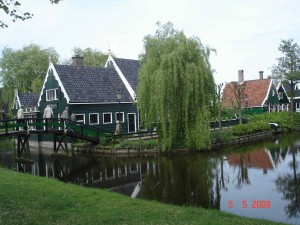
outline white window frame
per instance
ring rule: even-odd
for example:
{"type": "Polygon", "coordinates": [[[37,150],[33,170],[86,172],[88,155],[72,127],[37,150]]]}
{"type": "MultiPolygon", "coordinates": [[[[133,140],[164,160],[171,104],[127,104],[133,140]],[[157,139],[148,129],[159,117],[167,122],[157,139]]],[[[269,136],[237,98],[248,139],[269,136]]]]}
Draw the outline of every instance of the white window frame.
{"type": "Polygon", "coordinates": [[[115,115],[115,121],[118,121],[117,114],[121,113],[120,114],[122,115],[122,119],[121,119],[120,123],[124,123],[124,112],[116,112],[115,115]]]}
{"type": "Polygon", "coordinates": [[[110,112],[105,112],[107,113],[103,113],[103,120],[103,124],[112,124],[112,113],[110,112]],[[104,115],[107,115],[105,114],[110,114],[110,122],[106,122],[104,121],[105,117],[104,115]]]}
{"type": "Polygon", "coordinates": [[[46,101],[58,100],[57,95],[57,90],[59,89],[48,89],[50,90],[46,90],[46,101]]]}
{"type": "Polygon", "coordinates": [[[85,124],[85,114],[79,114],[75,114],[76,122],[85,124]],[[83,121],[81,120],[77,120],[77,115],[79,116],[83,116],[83,121]]]}
{"type": "Polygon", "coordinates": [[[94,125],[99,124],[99,113],[89,113],[89,123],[90,125],[94,125]],[[97,115],[97,122],[95,123],[91,123],[91,115],[97,115]]]}
{"type": "Polygon", "coordinates": [[[296,102],[295,107],[296,105],[295,110],[296,112],[300,112],[300,102],[296,102]]]}
{"type": "Polygon", "coordinates": [[[136,113],[128,113],[127,116],[127,124],[128,128],[126,129],[128,129],[128,133],[136,133],[137,132],[137,128],[136,117],[137,116],[136,113]],[[134,132],[130,131],[132,132],[129,132],[129,115],[134,115],[134,123],[135,127],[134,128],[134,132]]]}

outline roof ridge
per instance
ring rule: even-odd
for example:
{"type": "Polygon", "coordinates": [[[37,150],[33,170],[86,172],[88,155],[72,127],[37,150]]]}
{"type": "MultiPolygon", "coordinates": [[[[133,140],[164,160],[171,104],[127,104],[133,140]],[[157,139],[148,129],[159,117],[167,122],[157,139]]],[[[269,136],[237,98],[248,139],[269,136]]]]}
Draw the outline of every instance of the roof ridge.
{"type": "Polygon", "coordinates": [[[272,78],[265,78],[263,79],[258,79],[246,80],[243,82],[251,81],[255,81],[268,80],[272,80],[272,78]]]}
{"type": "Polygon", "coordinates": [[[127,60],[136,61],[140,61],[137,59],[129,59],[125,58],[113,57],[115,59],[127,60]]]}
{"type": "Polygon", "coordinates": [[[58,64],[54,64],[54,66],[62,66],[72,68],[78,68],[89,69],[87,68],[96,69],[101,69],[105,70],[114,69],[110,67],[91,66],[84,66],[70,65],[58,64]]]}

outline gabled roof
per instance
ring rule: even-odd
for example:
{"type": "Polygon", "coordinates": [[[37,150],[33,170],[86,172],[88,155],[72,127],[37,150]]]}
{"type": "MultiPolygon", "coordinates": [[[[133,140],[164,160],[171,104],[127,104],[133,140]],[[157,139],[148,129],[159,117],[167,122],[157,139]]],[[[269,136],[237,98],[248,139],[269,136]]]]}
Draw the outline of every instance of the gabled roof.
{"type": "Polygon", "coordinates": [[[115,58],[113,57],[109,54],[105,67],[114,67],[127,89],[130,94],[132,99],[136,102],[136,91],[138,82],[139,62],[136,60],[127,59],[115,58]]]}
{"type": "MultiPolygon", "coordinates": [[[[254,80],[244,81],[245,87],[244,94],[248,96],[248,107],[262,107],[266,100],[267,100],[269,91],[272,84],[272,80],[270,79],[257,79],[259,80],[254,80]]],[[[228,83],[226,83],[226,84],[223,91],[222,99],[222,103],[224,107],[232,107],[232,104],[236,101],[234,93],[234,87],[232,82],[228,83]]]]}
{"type": "Polygon", "coordinates": [[[140,66],[139,62],[138,60],[126,59],[118,58],[114,58],[114,60],[124,75],[128,82],[131,86],[136,93],[136,91],[138,83],[138,73],[140,66]]]}
{"type": "Polygon", "coordinates": [[[22,108],[35,107],[39,104],[38,103],[39,94],[35,93],[32,93],[28,92],[26,93],[18,94],[19,100],[20,103],[22,108]]]}
{"type": "Polygon", "coordinates": [[[70,103],[114,103],[118,102],[116,94],[119,91],[121,91],[123,95],[121,102],[131,102],[133,101],[124,84],[120,78],[117,72],[114,68],[86,67],[81,66],[54,65],[55,72],[63,86],[63,88],[68,96],[70,103]]]}
{"type": "MultiPolygon", "coordinates": [[[[295,96],[294,97],[295,99],[300,98],[300,89],[298,88],[299,86],[297,84],[293,87],[295,87],[295,94],[294,92],[295,96]]],[[[283,86],[289,98],[290,98],[290,91],[291,89],[290,84],[284,84],[283,86]]]]}

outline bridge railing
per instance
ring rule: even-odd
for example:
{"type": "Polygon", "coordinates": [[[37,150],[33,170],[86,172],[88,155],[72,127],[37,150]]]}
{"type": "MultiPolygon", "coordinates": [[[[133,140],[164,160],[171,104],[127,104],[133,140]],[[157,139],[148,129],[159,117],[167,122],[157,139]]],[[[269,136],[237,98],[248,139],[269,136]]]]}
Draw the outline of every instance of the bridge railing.
{"type": "MultiPolygon", "coordinates": [[[[20,126],[21,128],[21,125],[17,125],[16,122],[17,121],[13,119],[11,120],[0,120],[0,132],[6,133],[6,134],[10,132],[11,131],[12,131],[16,130],[17,129],[15,128],[20,126]]],[[[23,128],[23,125],[22,126],[23,128]]]]}
{"type": "Polygon", "coordinates": [[[42,131],[49,132],[55,130],[62,130],[66,133],[70,133],[77,134],[78,137],[88,137],[99,138],[104,137],[111,134],[111,132],[100,128],[70,120],[66,119],[58,118],[26,118],[22,120],[11,119],[9,120],[0,120],[0,131],[3,135],[7,135],[10,133],[21,130],[38,131],[42,131]]]}
{"type": "Polygon", "coordinates": [[[98,127],[93,126],[85,124],[70,120],[66,119],[64,121],[65,127],[63,128],[67,131],[65,132],[73,132],[78,133],[83,136],[89,136],[96,137],[100,138],[105,136],[111,134],[111,132],[98,127]]]}

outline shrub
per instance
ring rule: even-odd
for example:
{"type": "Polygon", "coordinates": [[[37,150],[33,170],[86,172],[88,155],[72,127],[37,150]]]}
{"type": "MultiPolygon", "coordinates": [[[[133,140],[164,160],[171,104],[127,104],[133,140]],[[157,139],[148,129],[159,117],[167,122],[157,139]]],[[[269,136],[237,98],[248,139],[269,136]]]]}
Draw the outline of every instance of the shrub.
{"type": "Polygon", "coordinates": [[[215,130],[211,131],[211,142],[219,142],[229,140],[233,138],[232,130],[230,129],[224,129],[222,130],[215,130]]]}
{"type": "Polygon", "coordinates": [[[246,135],[258,132],[266,131],[271,129],[268,122],[264,121],[258,121],[254,122],[250,122],[247,124],[240,124],[232,128],[232,134],[236,136],[239,136],[246,135]]]}
{"type": "MultiPolygon", "coordinates": [[[[260,121],[264,121],[270,123],[270,122],[277,123],[279,124],[281,128],[286,129],[293,129],[292,121],[290,112],[272,112],[270,113],[265,113],[257,115],[251,116],[250,119],[251,122],[260,121]]],[[[298,113],[294,113],[294,115],[295,121],[294,119],[295,124],[293,125],[298,126],[300,125],[300,114],[298,113]]]]}
{"type": "Polygon", "coordinates": [[[107,146],[114,145],[118,143],[119,143],[118,139],[113,137],[104,137],[106,138],[101,138],[101,141],[100,142],[102,146],[107,146]]]}
{"type": "Polygon", "coordinates": [[[153,139],[149,140],[127,140],[123,141],[120,143],[120,147],[124,148],[141,149],[150,149],[157,148],[158,146],[158,141],[156,139],[153,139]]]}

